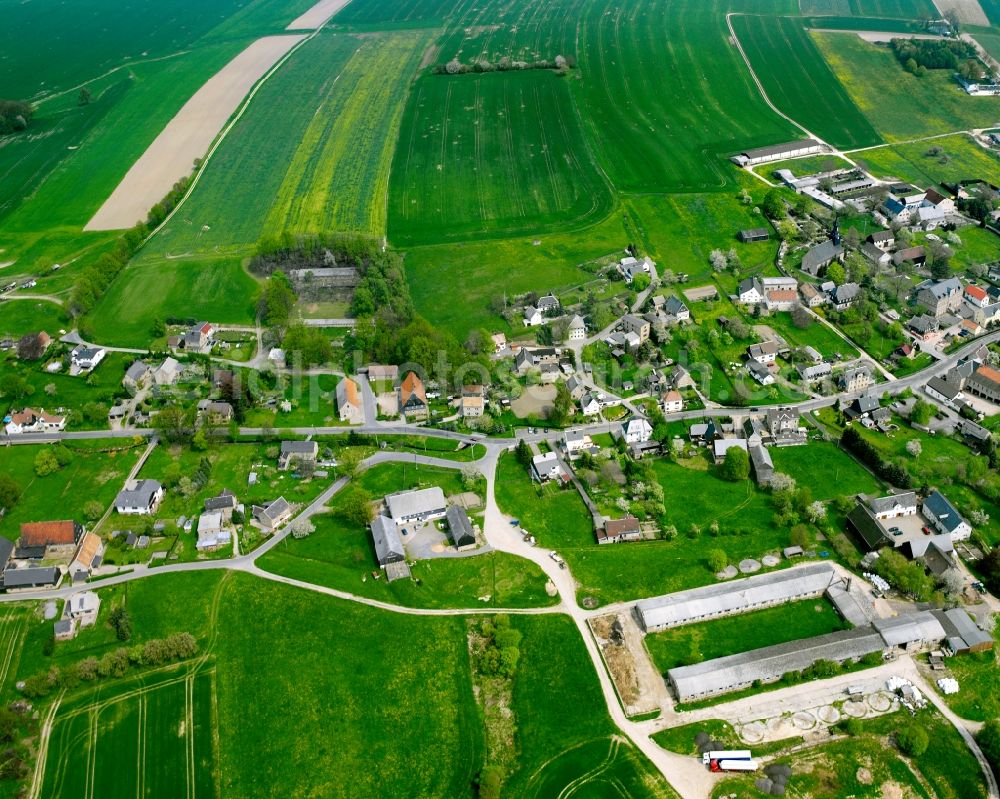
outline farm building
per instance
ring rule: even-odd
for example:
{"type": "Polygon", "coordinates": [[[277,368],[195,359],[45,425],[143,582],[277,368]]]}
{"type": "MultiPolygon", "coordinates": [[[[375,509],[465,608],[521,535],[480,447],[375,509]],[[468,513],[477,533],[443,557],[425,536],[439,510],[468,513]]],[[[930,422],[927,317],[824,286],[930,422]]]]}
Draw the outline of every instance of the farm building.
{"type": "Polygon", "coordinates": [[[731,159],[740,166],[752,166],[758,164],[778,161],[795,157],[819,153],[823,151],[823,144],[811,138],[772,146],[750,149],[743,151],[731,159]]]}
{"type": "Polygon", "coordinates": [[[753,228],[739,231],[738,237],[741,242],[746,243],[765,241],[769,240],[769,231],[765,228],[753,228]]]}
{"type": "Polygon", "coordinates": [[[930,612],[937,618],[947,636],[945,642],[954,654],[986,651],[992,648],[994,643],[992,637],[978,627],[966,611],[961,608],[954,608],[947,610],[934,610],[930,612]]]}
{"type": "Polygon", "coordinates": [[[264,531],[272,531],[292,517],[292,508],[282,496],[275,500],[262,506],[252,506],[252,516],[258,523],[264,531]]]}
{"type": "Polygon", "coordinates": [[[924,611],[878,620],[874,624],[763,648],[669,670],[667,676],[680,701],[689,701],[749,687],[758,681],[765,683],[776,681],[789,672],[804,670],[821,660],[839,662],[863,657],[870,654],[897,651],[918,651],[938,644],[947,638],[945,628],[931,612],[924,611]]]}
{"type": "Polygon", "coordinates": [[[318,444],[314,441],[283,441],[280,446],[278,465],[279,470],[288,470],[300,463],[315,463],[318,453],[318,444]]]}
{"type": "Polygon", "coordinates": [[[386,516],[378,515],[370,525],[377,561],[379,565],[383,567],[390,563],[405,562],[405,551],[395,523],[386,516]]]}
{"type": "Polygon", "coordinates": [[[6,591],[25,590],[35,588],[57,586],[62,576],[60,570],[56,567],[31,567],[29,568],[8,568],[3,571],[3,587],[6,591]]]}
{"type": "Polygon", "coordinates": [[[836,573],[830,564],[819,563],[772,573],[759,575],[684,591],[640,601],[635,606],[644,629],[649,633],[689,623],[741,613],[804,598],[822,595],[836,579],[836,573]]]}
{"type": "Polygon", "coordinates": [[[1000,404],[1000,372],[992,367],[983,365],[979,367],[967,380],[965,388],[972,394],[1000,404]]]}
{"type": "Polygon", "coordinates": [[[458,551],[476,547],[476,535],[467,513],[462,507],[452,506],[447,509],[446,517],[450,538],[458,551]]]}
{"type": "Polygon", "coordinates": [[[761,444],[756,444],[749,449],[749,454],[755,478],[758,485],[765,486],[770,484],[774,477],[775,472],[773,462],[767,449],[761,444]]]}
{"type": "Polygon", "coordinates": [[[447,505],[443,492],[438,486],[424,489],[404,492],[387,496],[385,500],[390,515],[393,521],[398,524],[429,521],[446,515],[447,505]]]}

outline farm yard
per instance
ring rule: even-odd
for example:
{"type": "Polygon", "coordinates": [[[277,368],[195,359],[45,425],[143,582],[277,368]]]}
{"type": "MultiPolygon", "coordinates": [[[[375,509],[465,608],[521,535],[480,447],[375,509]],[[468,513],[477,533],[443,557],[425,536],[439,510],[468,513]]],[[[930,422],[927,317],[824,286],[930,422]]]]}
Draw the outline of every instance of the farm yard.
{"type": "Polygon", "coordinates": [[[566,80],[540,70],[522,73],[455,76],[428,75],[419,80],[413,91],[396,154],[390,199],[390,239],[399,246],[459,239],[546,231],[560,225],[579,226],[605,217],[611,209],[613,200],[585,141],[566,80]]]}

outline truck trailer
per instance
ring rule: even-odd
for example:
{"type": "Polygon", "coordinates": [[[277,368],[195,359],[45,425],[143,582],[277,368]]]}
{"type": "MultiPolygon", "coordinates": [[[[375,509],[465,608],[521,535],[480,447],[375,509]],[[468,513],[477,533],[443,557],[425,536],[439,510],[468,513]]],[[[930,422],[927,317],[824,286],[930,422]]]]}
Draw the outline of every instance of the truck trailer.
{"type": "Polygon", "coordinates": [[[752,760],[752,755],[750,750],[713,750],[703,753],[703,764],[708,765],[714,760],[752,760]]]}
{"type": "Polygon", "coordinates": [[[713,760],[709,763],[711,772],[745,772],[756,771],[759,767],[758,761],[752,760],[722,759],[724,760],[713,760]]]}

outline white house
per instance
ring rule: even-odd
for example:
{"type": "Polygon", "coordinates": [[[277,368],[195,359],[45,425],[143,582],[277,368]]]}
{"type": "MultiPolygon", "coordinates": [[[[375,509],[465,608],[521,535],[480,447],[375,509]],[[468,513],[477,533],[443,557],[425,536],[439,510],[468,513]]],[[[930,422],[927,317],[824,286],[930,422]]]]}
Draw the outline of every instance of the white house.
{"type": "Polygon", "coordinates": [[[567,330],[567,339],[571,341],[576,340],[582,340],[586,338],[586,327],[584,321],[579,315],[575,315],[569,323],[567,330]]]}
{"type": "Polygon", "coordinates": [[[4,419],[5,429],[8,435],[16,435],[28,433],[62,431],[65,427],[66,417],[47,413],[42,409],[25,408],[21,411],[11,413],[4,419]]]}
{"type": "Polygon", "coordinates": [[[972,530],[971,526],[942,494],[935,490],[923,501],[923,514],[942,534],[950,533],[953,540],[964,540],[970,538],[972,530]]]}
{"type": "Polygon", "coordinates": [[[915,492],[907,492],[868,500],[868,506],[875,518],[881,521],[890,520],[901,517],[916,515],[917,511],[917,498],[915,492]]]}
{"type": "Polygon", "coordinates": [[[565,451],[571,457],[580,452],[590,448],[594,445],[589,435],[576,431],[567,431],[564,435],[563,443],[565,451]]]}
{"type": "Polygon", "coordinates": [[[159,367],[153,372],[153,380],[156,385],[171,385],[176,382],[180,375],[182,369],[178,361],[171,357],[167,357],[159,367]]]}
{"type": "Polygon", "coordinates": [[[540,326],[543,322],[543,316],[541,311],[537,308],[533,306],[527,306],[524,310],[523,324],[526,327],[540,326]]]}
{"type": "Polygon", "coordinates": [[[545,482],[555,479],[559,479],[562,473],[562,470],[557,457],[554,451],[534,456],[532,460],[532,477],[539,482],[545,482]]]}
{"type": "Polygon", "coordinates": [[[155,512],[163,498],[165,492],[163,487],[157,480],[145,479],[128,481],[123,489],[117,496],[115,502],[115,509],[119,514],[136,515],[151,515],[155,512]]]}
{"type": "Polygon", "coordinates": [[[211,551],[231,542],[231,531],[224,525],[222,512],[211,512],[202,514],[199,518],[197,528],[197,539],[196,548],[200,551],[211,551]]]}
{"type": "Polygon", "coordinates": [[[349,377],[345,377],[337,384],[336,393],[338,410],[340,421],[352,424],[360,424],[364,422],[364,414],[360,390],[358,383],[349,377]]]}
{"type": "Polygon", "coordinates": [[[773,341],[765,341],[765,342],[753,344],[748,347],[748,353],[751,359],[765,365],[774,363],[777,357],[778,347],[773,341]]]}
{"type": "Polygon", "coordinates": [[[746,278],[738,285],[738,301],[742,304],[754,305],[762,303],[765,299],[763,286],[757,278],[746,278]]]}
{"type": "Polygon", "coordinates": [[[747,360],[746,366],[748,371],[753,378],[763,385],[770,385],[775,383],[775,377],[765,365],[754,359],[751,358],[747,360]]]}
{"type": "Polygon", "coordinates": [[[106,352],[103,348],[97,347],[90,347],[80,344],[71,351],[71,364],[82,371],[89,371],[93,369],[104,359],[106,352]]]}
{"type": "Polygon", "coordinates": [[[601,410],[601,405],[597,398],[591,393],[586,393],[580,400],[581,413],[585,416],[594,416],[599,414],[601,410]]]}
{"type": "Polygon", "coordinates": [[[622,425],[621,434],[627,444],[644,443],[650,440],[652,436],[652,428],[650,424],[646,419],[635,417],[622,425]]]}
{"type": "Polygon", "coordinates": [[[662,395],[662,410],[664,414],[679,412],[683,410],[683,401],[682,396],[677,390],[669,390],[662,395]]]}

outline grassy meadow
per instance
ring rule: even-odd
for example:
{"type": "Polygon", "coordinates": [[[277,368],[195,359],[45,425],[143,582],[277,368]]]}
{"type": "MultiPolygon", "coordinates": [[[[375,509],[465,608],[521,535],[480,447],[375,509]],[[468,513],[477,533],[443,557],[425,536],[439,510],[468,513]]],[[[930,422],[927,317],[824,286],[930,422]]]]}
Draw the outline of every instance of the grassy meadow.
{"type": "Polygon", "coordinates": [[[414,87],[396,150],[390,198],[390,239],[401,246],[489,236],[541,232],[557,227],[576,226],[606,217],[614,202],[586,143],[566,79],[544,71],[453,76],[425,75],[414,87]]]}
{"type": "Polygon", "coordinates": [[[916,19],[923,15],[935,17],[938,13],[930,0],[799,0],[799,6],[802,14],[851,15],[862,17],[876,17],[916,19]]]}
{"type": "Polygon", "coordinates": [[[963,180],[982,179],[995,185],[1000,182],[1000,157],[979,145],[964,133],[927,141],[881,147],[856,154],[856,159],[876,175],[882,177],[895,177],[921,187],[927,187],[945,182],[953,183],[963,180]]]}
{"type": "Polygon", "coordinates": [[[930,70],[922,79],[906,72],[888,47],[869,43],[850,33],[814,32],[810,35],[851,98],[887,142],[892,142],[993,125],[1000,117],[1000,97],[973,97],[966,95],[948,70],[930,70]]]}
{"type": "Polygon", "coordinates": [[[45,331],[57,338],[59,329],[65,329],[69,324],[61,306],[52,302],[41,300],[15,300],[0,303],[0,336],[16,338],[30,332],[45,331]]]}
{"type": "Polygon", "coordinates": [[[787,17],[774,18],[751,15],[732,18],[735,32],[771,100],[785,113],[838,148],[869,146],[881,142],[879,135],[853,102],[828,66],[799,20],[787,17]]]}

